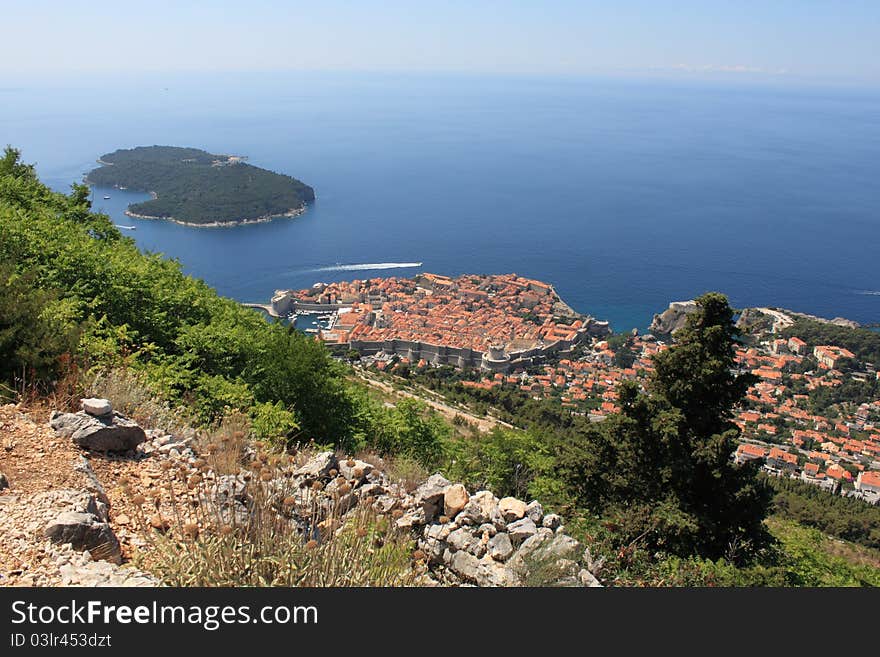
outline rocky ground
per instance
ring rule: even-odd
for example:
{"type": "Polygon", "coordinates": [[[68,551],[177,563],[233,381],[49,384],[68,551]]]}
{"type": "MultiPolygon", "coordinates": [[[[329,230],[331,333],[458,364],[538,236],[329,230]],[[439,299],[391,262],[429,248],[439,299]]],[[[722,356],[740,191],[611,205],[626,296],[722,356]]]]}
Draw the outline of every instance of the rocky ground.
{"type": "Polygon", "coordinates": [[[83,453],[70,439],[59,436],[48,425],[49,410],[42,408],[24,408],[12,405],[0,406],[0,469],[9,486],[0,492],[0,586],[45,586],[78,585],[140,586],[156,584],[153,578],[128,566],[112,562],[125,560],[131,548],[129,531],[116,521],[115,497],[106,504],[110,527],[119,538],[119,554],[108,560],[92,559],[90,552],[73,550],[70,543],[53,543],[44,533],[61,514],[96,511],[101,495],[96,484],[98,479],[92,467],[105,474],[121,465],[93,458],[84,458],[83,453]]]}
{"type": "Polygon", "coordinates": [[[435,474],[411,492],[372,464],[331,452],[277,455],[271,469],[258,457],[236,473],[222,474],[211,469],[213,449],[196,454],[193,435],[175,436],[154,428],[145,430],[110,408],[106,400],[83,400],[83,411],[63,414],[43,407],[0,406],[0,586],[148,586],[162,584],[158,579],[130,565],[133,554],[149,555],[151,532],[167,532],[173,516],[188,508],[193,517],[178,522],[193,535],[218,528],[217,523],[244,524],[259,503],[304,535],[327,540],[345,524],[346,513],[365,508],[388,518],[413,537],[413,562],[423,566],[422,585],[524,586],[531,585],[600,586],[596,575],[601,567],[584,547],[565,533],[560,516],[545,513],[539,502],[496,497],[489,491],[470,491],[435,474]]]}

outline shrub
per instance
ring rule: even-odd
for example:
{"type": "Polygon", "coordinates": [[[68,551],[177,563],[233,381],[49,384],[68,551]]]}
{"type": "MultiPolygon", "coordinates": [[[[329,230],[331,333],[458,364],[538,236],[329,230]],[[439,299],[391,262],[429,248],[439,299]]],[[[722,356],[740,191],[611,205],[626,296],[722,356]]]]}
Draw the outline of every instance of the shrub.
{"type": "Polygon", "coordinates": [[[299,424],[295,413],[285,408],[281,401],[274,403],[266,402],[255,406],[253,424],[253,428],[256,438],[278,444],[285,444],[294,438],[295,431],[299,429],[299,424]]]}
{"type": "Polygon", "coordinates": [[[78,327],[70,317],[68,306],[54,298],[52,294],[37,288],[34,273],[17,274],[9,264],[3,263],[0,267],[0,382],[8,392],[15,391],[21,393],[30,388],[47,388],[58,371],[62,355],[72,352],[75,348],[78,327]]]}

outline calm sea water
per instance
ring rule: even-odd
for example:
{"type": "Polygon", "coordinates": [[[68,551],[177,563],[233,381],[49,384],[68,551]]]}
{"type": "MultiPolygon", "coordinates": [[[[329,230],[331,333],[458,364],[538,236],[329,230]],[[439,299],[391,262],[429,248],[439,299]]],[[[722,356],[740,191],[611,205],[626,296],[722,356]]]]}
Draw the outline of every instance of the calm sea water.
{"type": "Polygon", "coordinates": [[[599,80],[319,74],[162,76],[114,77],[41,82],[0,80],[0,141],[14,144],[52,186],[63,190],[94,165],[95,157],[117,148],[154,144],[183,145],[248,156],[253,164],[296,176],[316,188],[317,202],[300,218],[237,228],[193,229],[170,223],[130,219],[121,212],[144,195],[96,188],[94,206],[136,230],[129,233],[141,247],[179,259],[186,271],[205,279],[221,293],[246,301],[266,301],[276,288],[307,287],[316,282],[414,273],[421,270],[446,274],[512,272],[549,281],[574,308],[611,321],[617,331],[644,326],[671,301],[690,298],[710,289],[724,291],[735,305],[774,305],[825,316],[844,316],[862,322],[880,322],[880,93],[870,91],[599,80]],[[389,263],[423,262],[422,268],[390,268],[389,263]]]}

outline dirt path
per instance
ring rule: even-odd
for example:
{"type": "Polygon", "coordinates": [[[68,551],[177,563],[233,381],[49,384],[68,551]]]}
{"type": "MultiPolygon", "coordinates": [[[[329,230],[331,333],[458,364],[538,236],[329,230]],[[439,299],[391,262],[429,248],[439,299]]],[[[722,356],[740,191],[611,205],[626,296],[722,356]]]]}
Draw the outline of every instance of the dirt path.
{"type": "Polygon", "coordinates": [[[7,478],[9,486],[0,492],[0,586],[23,586],[102,585],[135,586],[152,584],[129,566],[93,560],[85,553],[74,552],[69,545],[55,545],[43,537],[43,529],[63,511],[76,510],[91,483],[75,467],[86,456],[110,503],[110,525],[121,544],[123,557],[126,562],[137,540],[124,509],[128,505],[119,484],[123,477],[139,478],[147,472],[161,478],[159,467],[143,462],[105,458],[84,452],[75,446],[69,438],[58,437],[48,426],[49,411],[46,407],[0,406],[0,472],[7,478]]]}
{"type": "Polygon", "coordinates": [[[407,391],[397,389],[385,382],[374,379],[363,373],[359,372],[359,377],[369,385],[391,395],[415,399],[423,402],[435,410],[451,422],[457,415],[464,418],[473,425],[477,427],[480,432],[487,433],[496,427],[514,428],[509,424],[490,416],[477,416],[465,410],[453,407],[443,402],[407,391]]]}

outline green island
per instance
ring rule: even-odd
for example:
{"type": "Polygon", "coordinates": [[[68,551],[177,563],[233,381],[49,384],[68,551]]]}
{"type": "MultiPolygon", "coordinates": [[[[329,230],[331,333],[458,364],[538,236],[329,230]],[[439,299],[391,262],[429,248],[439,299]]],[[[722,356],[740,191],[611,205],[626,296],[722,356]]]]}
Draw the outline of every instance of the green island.
{"type": "Polygon", "coordinates": [[[297,179],[247,164],[241,156],[212,154],[199,149],[167,146],[148,146],[119,150],[102,156],[98,161],[102,166],[87,173],[86,182],[94,186],[115,187],[152,193],[153,199],[130,205],[126,212],[129,216],[148,219],[165,219],[192,226],[227,226],[268,221],[275,218],[296,216],[304,212],[307,204],[314,201],[314,189],[297,179]]]}

